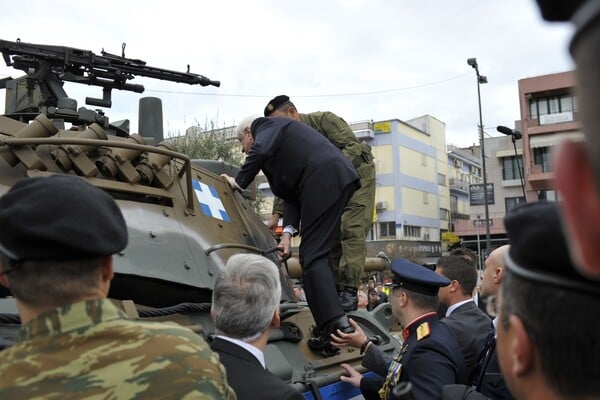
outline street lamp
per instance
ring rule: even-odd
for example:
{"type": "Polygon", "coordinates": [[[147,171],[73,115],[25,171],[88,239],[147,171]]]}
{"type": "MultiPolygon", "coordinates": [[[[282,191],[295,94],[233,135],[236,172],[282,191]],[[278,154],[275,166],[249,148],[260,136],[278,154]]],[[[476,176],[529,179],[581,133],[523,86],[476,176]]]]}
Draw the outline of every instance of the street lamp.
{"type": "Polygon", "coordinates": [[[484,143],[481,103],[480,88],[480,84],[488,83],[486,76],[480,75],[476,58],[469,58],[467,61],[468,65],[475,69],[477,81],[477,87],[479,111],[479,131],[481,152],[482,168],[483,177],[484,195],[485,224],[486,230],[486,251],[489,252],[491,247],[489,211],[488,202],[488,191],[486,167],[486,161],[484,143]]]}

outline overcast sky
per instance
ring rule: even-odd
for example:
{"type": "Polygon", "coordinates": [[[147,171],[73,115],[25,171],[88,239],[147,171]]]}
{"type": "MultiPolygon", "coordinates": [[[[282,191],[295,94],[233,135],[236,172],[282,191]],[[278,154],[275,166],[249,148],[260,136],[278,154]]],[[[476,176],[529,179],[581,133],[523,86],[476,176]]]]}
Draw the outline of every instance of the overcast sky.
{"type": "MultiPolygon", "coordinates": [[[[31,0],[19,4],[5,1],[0,4],[0,39],[76,47],[100,53],[102,49],[120,55],[122,42],[126,42],[125,56],[144,60],[151,66],[183,71],[189,63],[192,71],[222,82],[220,88],[195,86],[138,78],[133,81],[147,87],[143,95],[163,98],[165,134],[182,134],[188,126],[215,120],[219,126],[230,125],[251,113],[261,113],[268,100],[278,94],[288,94],[301,112],[332,111],[351,122],[363,120],[410,119],[429,113],[446,124],[447,142],[463,146],[477,142],[478,109],[475,72],[465,61],[476,56],[481,74],[487,76],[489,83],[481,86],[483,121],[487,133],[496,136],[495,125],[512,125],[519,117],[517,81],[523,78],[569,70],[574,67],[566,49],[572,28],[561,24],[548,24],[541,19],[534,0],[346,0],[333,0],[177,1],[38,1],[31,0]]],[[[112,110],[106,110],[112,121],[129,117],[136,132],[139,94],[114,90],[112,110]]],[[[101,97],[101,88],[67,85],[67,92],[83,106],[85,96],[101,97]]],[[[20,71],[5,67],[2,62],[0,77],[21,75],[20,71]]]]}

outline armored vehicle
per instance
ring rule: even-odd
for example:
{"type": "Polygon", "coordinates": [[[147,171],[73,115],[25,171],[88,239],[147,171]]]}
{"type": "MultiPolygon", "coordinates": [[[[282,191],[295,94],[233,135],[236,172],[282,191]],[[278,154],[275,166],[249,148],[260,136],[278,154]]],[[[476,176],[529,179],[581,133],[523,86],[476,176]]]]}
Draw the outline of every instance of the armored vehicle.
{"type": "MultiPolygon", "coordinates": [[[[129,133],[129,121],[111,121],[101,108],[110,108],[112,89],[144,92],[143,85],[129,83],[136,75],[190,84],[219,86],[219,82],[190,72],[178,72],[149,66],[143,61],[124,57],[124,45],[120,56],[103,52],[99,55],[87,50],[0,40],[0,51],[8,65],[25,72],[25,76],[0,80],[0,87],[6,89],[6,111],[0,118],[0,196],[18,180],[55,174],[72,174],[112,194],[122,210],[128,226],[129,246],[114,257],[116,275],[109,294],[131,317],[175,321],[190,327],[209,340],[214,329],[209,314],[212,287],[216,278],[231,255],[241,252],[264,254],[280,265],[282,281],[281,328],[273,332],[265,353],[269,369],[305,393],[307,398],[349,398],[358,394],[357,390],[339,381],[341,362],[350,363],[361,371],[359,352],[347,349],[332,357],[325,357],[310,350],[306,344],[314,324],[310,311],[305,303],[296,303],[289,276],[299,278],[300,268],[296,259],[280,264],[275,239],[252,208],[248,193],[233,192],[219,174],[225,172],[235,176],[235,167],[209,160],[191,160],[163,138],[160,100],[153,98],[140,99],[139,133],[129,133]],[[78,107],[76,100],[68,97],[63,87],[64,81],[102,87],[102,98],[86,97],[86,104],[97,108],[78,107]]],[[[378,337],[382,347],[390,352],[400,347],[389,333],[391,314],[389,306],[385,305],[370,313],[358,311],[351,315],[370,335],[378,337]]],[[[0,347],[10,346],[15,340],[19,326],[19,318],[8,290],[0,287],[0,347]]],[[[368,259],[367,268],[380,269],[385,265],[385,259],[368,259]]]]}

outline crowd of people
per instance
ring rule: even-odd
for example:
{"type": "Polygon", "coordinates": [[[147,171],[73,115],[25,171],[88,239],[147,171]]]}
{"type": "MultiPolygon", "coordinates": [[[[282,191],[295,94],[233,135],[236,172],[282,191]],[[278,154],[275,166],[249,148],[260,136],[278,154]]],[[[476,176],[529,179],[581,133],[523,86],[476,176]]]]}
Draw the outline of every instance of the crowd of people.
{"type": "MultiPolygon", "coordinates": [[[[441,257],[434,270],[403,259],[391,260],[391,282],[386,289],[379,282],[360,286],[367,221],[371,218],[374,177],[373,158],[369,147],[357,141],[342,119],[331,113],[299,114],[287,96],[277,96],[266,106],[263,117],[251,116],[238,125],[238,137],[248,157],[236,177],[224,176],[233,189],[244,189],[262,169],[276,195],[282,200],[274,210],[271,226],[282,216],[284,228],[280,246],[282,257],[290,253],[291,236],[302,235],[299,258],[303,269],[303,287],[297,296],[309,304],[316,326],[307,346],[327,356],[335,354],[338,347],[351,346],[361,351],[363,365],[376,374],[365,377],[349,364],[340,364],[341,380],[359,388],[365,399],[394,399],[407,382],[415,399],[600,399],[600,343],[596,337],[599,323],[592,312],[600,302],[600,135],[600,117],[595,108],[600,102],[600,1],[592,0],[537,0],[545,19],[574,22],[576,30],[570,49],[577,65],[578,96],[586,143],[564,142],[557,155],[556,186],[564,197],[561,203],[538,202],[517,207],[504,217],[509,243],[489,253],[479,290],[475,257],[464,251],[441,257]],[[353,310],[373,310],[386,302],[402,328],[402,349],[392,357],[381,350],[346,313],[353,310]]],[[[0,352],[0,398],[98,398],[301,399],[304,395],[267,370],[264,350],[272,331],[280,326],[281,284],[276,264],[264,257],[250,254],[232,255],[215,284],[211,311],[217,335],[210,345],[197,333],[174,323],[133,321],[107,298],[114,272],[112,256],[128,245],[127,228],[122,213],[111,195],[73,175],[24,178],[0,198],[0,283],[13,293],[22,322],[17,343],[0,352]]]]}

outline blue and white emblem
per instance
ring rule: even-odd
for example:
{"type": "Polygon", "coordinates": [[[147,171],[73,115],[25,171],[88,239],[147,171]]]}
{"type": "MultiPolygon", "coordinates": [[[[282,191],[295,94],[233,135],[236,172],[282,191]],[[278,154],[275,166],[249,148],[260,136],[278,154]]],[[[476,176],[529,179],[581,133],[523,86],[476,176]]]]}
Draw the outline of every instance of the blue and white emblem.
{"type": "Polygon", "coordinates": [[[231,222],[230,218],[225,209],[216,189],[212,186],[200,182],[196,180],[192,180],[192,184],[198,200],[201,209],[204,214],[210,217],[222,220],[226,222],[231,222]]]}

